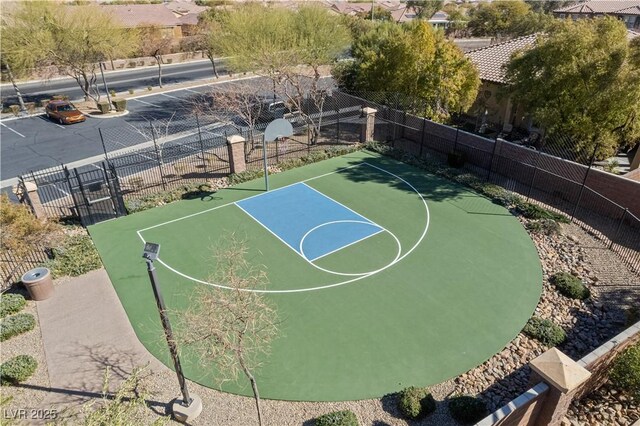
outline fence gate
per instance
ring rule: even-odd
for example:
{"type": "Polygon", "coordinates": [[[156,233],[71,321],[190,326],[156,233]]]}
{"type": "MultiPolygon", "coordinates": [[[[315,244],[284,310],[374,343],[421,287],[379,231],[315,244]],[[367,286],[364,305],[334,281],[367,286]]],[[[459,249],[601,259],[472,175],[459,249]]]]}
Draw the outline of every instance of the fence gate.
{"type": "Polygon", "coordinates": [[[126,212],[117,176],[113,168],[102,163],[102,168],[80,172],[75,168],[71,174],[65,166],[65,172],[69,179],[72,196],[81,222],[84,227],[103,221],[126,215],[126,212]]]}

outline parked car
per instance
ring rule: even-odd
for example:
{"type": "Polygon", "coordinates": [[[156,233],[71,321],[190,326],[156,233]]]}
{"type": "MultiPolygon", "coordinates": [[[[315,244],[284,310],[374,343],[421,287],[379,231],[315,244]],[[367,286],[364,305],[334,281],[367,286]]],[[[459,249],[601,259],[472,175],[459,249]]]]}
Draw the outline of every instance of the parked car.
{"type": "Polygon", "coordinates": [[[298,111],[292,110],[283,100],[276,100],[274,101],[265,101],[258,105],[255,105],[255,111],[258,115],[255,123],[268,123],[279,118],[294,119],[299,115],[298,111]]]}
{"type": "Polygon", "coordinates": [[[74,105],[67,101],[61,100],[55,100],[48,103],[45,109],[46,114],[49,119],[54,120],[62,124],[69,124],[86,121],[86,118],[74,105]]]}

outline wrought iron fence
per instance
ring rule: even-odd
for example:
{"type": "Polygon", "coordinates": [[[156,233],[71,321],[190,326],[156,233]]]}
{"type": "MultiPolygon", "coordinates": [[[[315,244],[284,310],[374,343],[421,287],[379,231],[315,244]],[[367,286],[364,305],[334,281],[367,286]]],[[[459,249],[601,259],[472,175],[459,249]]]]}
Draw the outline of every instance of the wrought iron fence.
{"type": "MultiPolygon", "coordinates": [[[[311,127],[302,120],[294,120],[294,135],[286,140],[264,145],[263,137],[264,123],[253,128],[242,127],[232,122],[224,123],[183,110],[152,120],[143,117],[133,123],[130,128],[103,130],[101,134],[107,163],[114,171],[125,199],[168,189],[189,182],[197,182],[228,175],[230,171],[227,138],[235,133],[245,138],[245,158],[248,169],[262,168],[263,149],[267,150],[268,162],[273,164],[310,154],[315,151],[347,145],[360,140],[363,121],[360,109],[367,107],[376,109],[374,138],[419,158],[441,158],[444,162],[453,151],[464,157],[463,168],[489,181],[521,194],[531,201],[545,205],[572,218],[577,223],[597,235],[613,250],[619,253],[635,270],[640,270],[640,221],[629,206],[605,196],[600,188],[613,184],[632,185],[593,168],[593,153],[570,149],[571,141],[565,138],[550,138],[527,143],[488,137],[468,132],[459,127],[443,125],[411,114],[417,107],[406,99],[375,96],[367,98],[334,90],[326,99],[321,110],[310,106],[306,112],[320,128],[317,137],[311,134],[311,127]]],[[[72,196],[73,188],[79,185],[74,174],[62,167],[31,173],[21,178],[25,181],[34,181],[38,186],[38,192],[48,214],[54,217],[77,215],[78,206],[72,196]]]]}
{"type": "Polygon", "coordinates": [[[13,282],[18,281],[21,276],[28,271],[33,268],[43,265],[50,257],[49,251],[44,248],[39,248],[23,256],[18,257],[14,254],[12,252],[3,250],[0,254],[0,291],[3,291],[10,287],[13,282]]]}

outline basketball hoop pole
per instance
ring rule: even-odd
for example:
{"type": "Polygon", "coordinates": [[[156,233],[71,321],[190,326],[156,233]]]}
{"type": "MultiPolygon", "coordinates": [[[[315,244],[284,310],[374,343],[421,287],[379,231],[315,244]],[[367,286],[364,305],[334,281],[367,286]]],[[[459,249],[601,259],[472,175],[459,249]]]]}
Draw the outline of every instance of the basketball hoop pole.
{"type": "Polygon", "coordinates": [[[268,167],[267,160],[267,154],[266,152],[267,142],[264,138],[263,141],[263,157],[264,167],[265,187],[265,191],[269,191],[268,167]]]}

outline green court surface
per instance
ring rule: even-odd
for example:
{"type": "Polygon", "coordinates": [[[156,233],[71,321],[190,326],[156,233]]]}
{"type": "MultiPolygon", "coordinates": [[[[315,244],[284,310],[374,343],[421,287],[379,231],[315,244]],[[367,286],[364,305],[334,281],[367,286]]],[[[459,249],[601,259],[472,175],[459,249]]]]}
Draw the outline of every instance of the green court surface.
{"type": "MultiPolygon", "coordinates": [[[[142,254],[143,240],[161,244],[160,262],[156,262],[159,281],[169,310],[183,310],[196,287],[205,285],[213,267],[211,249],[222,235],[232,231],[248,240],[250,262],[265,265],[269,279],[266,296],[276,305],[281,323],[279,336],[272,342],[272,351],[256,374],[262,397],[271,399],[321,401],[357,400],[382,396],[410,385],[425,386],[442,382],[475,367],[499,351],[518,334],[534,310],[541,293],[542,271],[535,247],[518,220],[502,207],[463,187],[391,159],[366,152],[359,152],[270,176],[272,190],[301,182],[382,227],[383,231],[310,262],[238,207],[235,202],[263,193],[264,182],[258,179],[199,199],[186,200],[100,224],[89,229],[119,297],[141,342],[166,365],[171,365],[142,254]]],[[[207,386],[221,388],[213,368],[201,364],[186,348],[182,354],[185,373],[190,379],[207,386]]],[[[236,383],[223,383],[222,390],[251,396],[251,388],[243,377],[236,383]]]]}

